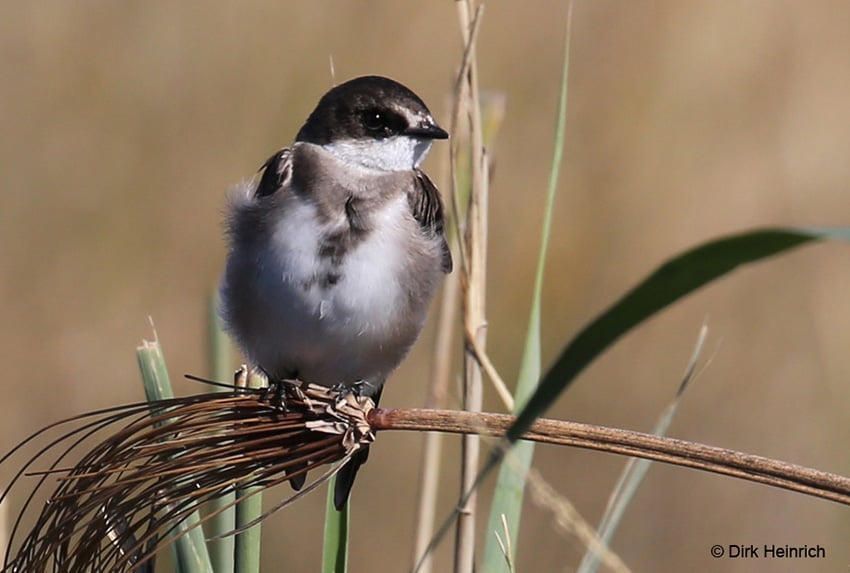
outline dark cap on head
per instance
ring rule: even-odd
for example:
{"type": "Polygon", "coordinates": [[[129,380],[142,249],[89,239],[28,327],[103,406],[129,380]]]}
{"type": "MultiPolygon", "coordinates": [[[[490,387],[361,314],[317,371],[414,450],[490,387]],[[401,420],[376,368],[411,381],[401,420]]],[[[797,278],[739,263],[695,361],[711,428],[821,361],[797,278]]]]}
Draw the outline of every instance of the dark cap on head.
{"type": "Polygon", "coordinates": [[[348,81],[333,88],[323,96],[298,133],[295,140],[322,145],[345,139],[381,139],[397,135],[407,135],[424,138],[439,139],[447,138],[448,134],[437,125],[424,102],[413,92],[402,84],[388,78],[379,76],[363,76],[348,81]]]}

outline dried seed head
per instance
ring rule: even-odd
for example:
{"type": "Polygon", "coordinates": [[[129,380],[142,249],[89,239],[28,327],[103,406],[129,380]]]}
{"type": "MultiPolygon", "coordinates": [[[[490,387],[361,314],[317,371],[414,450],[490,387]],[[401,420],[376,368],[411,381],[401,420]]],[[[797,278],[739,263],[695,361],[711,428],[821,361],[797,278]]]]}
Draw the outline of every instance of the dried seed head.
{"type": "MultiPolygon", "coordinates": [[[[131,405],[76,417],[59,424],[76,424],[28,461],[2,497],[6,497],[23,475],[42,475],[30,492],[29,501],[46,486],[50,474],[61,473],[33,528],[15,549],[16,529],[11,536],[4,571],[136,571],[156,553],[189,530],[179,524],[203,503],[238,491],[236,502],[269,487],[304,476],[313,468],[346,459],[375,437],[365,417],[375,405],[367,398],[297,381],[285,381],[263,390],[242,389],[131,405]],[[89,448],[71,469],[57,469],[71,453],[75,454],[89,448]],[[110,431],[107,437],[91,445],[104,430],[110,431]],[[36,465],[50,464],[45,472],[36,471],[36,465]]],[[[311,491],[334,474],[339,466],[318,476],[309,486],[263,515],[260,520],[311,491]]],[[[18,447],[0,461],[7,464],[18,447]]],[[[46,428],[21,444],[44,435],[46,428]]],[[[211,517],[211,513],[192,527],[196,527],[211,517]]],[[[20,513],[27,512],[29,500],[20,513]]]]}

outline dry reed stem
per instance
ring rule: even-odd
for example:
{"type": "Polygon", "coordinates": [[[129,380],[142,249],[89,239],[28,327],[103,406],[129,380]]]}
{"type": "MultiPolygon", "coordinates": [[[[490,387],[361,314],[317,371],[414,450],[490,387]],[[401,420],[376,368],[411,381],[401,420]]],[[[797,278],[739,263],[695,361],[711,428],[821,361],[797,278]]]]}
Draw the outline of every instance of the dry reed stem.
{"type": "MultiPolygon", "coordinates": [[[[466,93],[470,140],[471,193],[467,211],[466,235],[462,238],[466,244],[467,261],[462,270],[464,329],[467,341],[474,340],[477,346],[483,349],[486,345],[486,259],[488,198],[486,160],[483,148],[475,44],[471,40],[471,21],[473,12],[480,18],[481,4],[475,11],[473,0],[465,0],[457,3],[460,22],[466,52],[468,52],[469,70],[463,79],[467,84],[466,93]]],[[[462,440],[461,491],[468,492],[457,514],[457,523],[454,567],[455,573],[472,573],[474,569],[475,544],[476,498],[473,488],[478,472],[480,453],[480,441],[477,435],[464,435],[462,440]]],[[[473,352],[466,348],[464,359],[463,408],[471,412],[478,412],[483,408],[482,369],[473,352]]]]}
{"type": "MultiPolygon", "coordinates": [[[[477,37],[481,12],[480,7],[470,26],[469,37],[465,43],[463,56],[453,92],[451,117],[449,128],[453,138],[449,146],[449,193],[451,208],[451,221],[454,225],[459,263],[455,272],[446,277],[442,294],[434,356],[434,369],[425,407],[444,407],[451,371],[451,349],[454,337],[454,321],[458,308],[461,277],[467,267],[466,247],[462,238],[465,234],[460,217],[462,213],[457,182],[457,152],[459,123],[465,100],[463,93],[472,54],[471,49],[477,37]]],[[[429,433],[424,436],[421,463],[422,471],[418,496],[413,561],[421,563],[420,572],[430,573],[432,565],[431,554],[424,555],[434,534],[434,529],[437,493],[441,462],[441,433],[429,433]]]]}
{"type": "MultiPolygon", "coordinates": [[[[739,478],[825,499],[850,506],[850,478],[765,457],[678,439],[596,425],[546,419],[538,419],[521,439],[593,450],[647,459],[739,478]]],[[[456,411],[406,409],[400,410],[374,409],[367,418],[373,430],[400,430],[435,431],[464,434],[469,433],[497,437],[502,437],[515,419],[510,415],[456,411]]]]}
{"type": "MultiPolygon", "coordinates": [[[[428,432],[423,435],[423,445],[420,464],[421,471],[417,503],[414,550],[412,557],[412,564],[422,560],[421,573],[430,573],[432,566],[431,554],[423,556],[434,534],[438,486],[441,466],[442,434],[438,432],[428,432]]],[[[454,342],[455,322],[459,305],[459,283],[458,273],[452,273],[445,279],[441,300],[436,340],[433,352],[433,369],[431,385],[425,403],[426,408],[444,408],[451,374],[451,349],[454,342]]]]}

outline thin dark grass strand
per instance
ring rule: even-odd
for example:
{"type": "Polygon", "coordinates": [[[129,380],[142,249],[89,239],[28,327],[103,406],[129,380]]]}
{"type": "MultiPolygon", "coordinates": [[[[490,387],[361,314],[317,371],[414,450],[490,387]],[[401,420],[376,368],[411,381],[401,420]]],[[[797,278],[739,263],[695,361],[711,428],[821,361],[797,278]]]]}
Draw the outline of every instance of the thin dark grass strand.
{"type": "MultiPolygon", "coordinates": [[[[173,472],[160,472],[150,475],[146,468],[142,468],[140,474],[136,479],[128,480],[123,479],[119,476],[120,483],[110,485],[111,489],[121,491],[123,488],[126,495],[126,486],[134,482],[142,483],[146,481],[159,480],[149,484],[147,489],[133,496],[125,496],[129,501],[119,506],[112,505],[111,513],[122,514],[121,508],[126,505],[130,510],[133,506],[136,498],[145,499],[149,497],[156,498],[160,492],[162,478],[173,472]]],[[[106,477],[97,477],[90,487],[100,494],[97,498],[90,498],[86,504],[76,506],[76,511],[97,513],[98,508],[103,504],[100,500],[104,497],[102,483],[106,481],[106,477]]],[[[194,489],[193,480],[184,478],[186,482],[182,488],[190,491],[194,489]]],[[[195,467],[186,467],[183,472],[175,472],[184,474],[188,472],[191,479],[191,473],[199,469],[195,467]]],[[[150,437],[154,439],[160,439],[162,432],[152,431],[150,437]]],[[[76,490],[79,495],[88,495],[93,492],[82,490],[76,490]]],[[[71,475],[66,480],[80,479],[81,475],[71,475]]],[[[99,452],[93,452],[93,457],[98,457],[99,452]]],[[[165,464],[173,464],[173,460],[165,464]]],[[[75,496],[71,493],[66,495],[75,496]]],[[[113,494],[108,494],[111,498],[113,494]]]]}
{"type": "MultiPolygon", "coordinates": [[[[223,534],[210,539],[217,539],[233,535],[237,535],[258,524],[276,512],[285,508],[308,494],[338,473],[345,464],[352,456],[354,452],[350,452],[341,459],[330,455],[325,462],[317,462],[316,465],[330,464],[335,462],[339,459],[338,463],[318,478],[296,493],[271,508],[255,519],[241,526],[223,534]]],[[[288,481],[288,476],[267,487],[273,487],[284,481],[288,481]]],[[[260,492],[256,491],[248,495],[260,492]]]]}
{"type": "MultiPolygon", "coordinates": [[[[84,427],[84,428],[75,430],[63,437],[65,439],[78,433],[85,430],[88,426],[94,426],[93,432],[99,430],[105,425],[113,421],[113,419],[108,419],[104,420],[98,420],[84,427]]],[[[48,449],[52,446],[54,446],[62,442],[64,440],[61,438],[53,441],[48,447],[44,449],[30,461],[28,465],[35,463],[36,460],[41,458],[48,449]]],[[[35,530],[38,530],[45,526],[45,523],[49,523],[51,516],[49,511],[47,515],[42,515],[42,518],[47,517],[47,520],[42,519],[39,523],[36,524],[35,530]]],[[[129,410],[130,415],[134,414],[138,408],[120,408],[117,418],[118,419],[122,418],[121,414],[127,414],[129,410]]],[[[149,411],[149,405],[145,404],[141,410],[149,411]]],[[[60,456],[60,460],[64,458],[70,451],[66,451],[60,456]]],[[[92,434],[92,432],[87,432],[82,439],[83,440],[92,434]]],[[[43,479],[39,481],[38,488],[42,485],[44,480],[43,479]]],[[[72,446],[73,449],[81,440],[79,440],[74,444],[72,446]]],[[[55,466],[58,461],[53,464],[55,468],[55,466]]],[[[35,493],[29,497],[31,499],[35,493]]],[[[61,485],[60,490],[64,489],[61,485]]],[[[58,542],[62,543],[61,538],[58,542]]],[[[84,460],[82,464],[85,464],[84,460]]],[[[71,523],[75,523],[72,520],[71,523]]],[[[24,512],[22,511],[21,516],[24,512]]]]}
{"type": "MultiPolygon", "coordinates": [[[[123,424],[105,440],[95,445],[65,476],[59,476],[57,488],[16,553],[9,551],[3,571],[91,570],[134,571],[155,557],[156,553],[218,513],[263,490],[281,484],[325,464],[347,458],[341,435],[308,429],[307,420],[323,420],[337,429],[340,417],[325,416],[330,394],[323,390],[320,402],[304,397],[305,414],[282,408],[284,402],[270,390],[239,390],[228,394],[216,393],[128,405],[70,418],[50,426],[82,421],[106,412],[109,416],[88,422],[51,442],[30,459],[3,495],[7,494],[34,465],[53,452],[56,457],[47,473],[41,469],[37,489],[28,497],[27,509],[49,475],[56,475],[58,464],[87,440],[112,425],[123,424]],[[246,487],[253,489],[233,502],[187,527],[181,522],[195,511],[199,504],[246,487]],[[58,449],[74,437],[74,441],[62,450],[58,449]]],[[[337,465],[310,483],[308,487],[286,499],[251,523],[223,535],[235,535],[304,496],[335,474],[341,466],[337,465]]],[[[44,434],[47,428],[29,437],[14,450],[44,434]]]]}
{"type": "MultiPolygon", "coordinates": [[[[67,521],[63,519],[63,515],[60,514],[51,516],[53,521],[57,521],[60,523],[66,523],[67,521]]],[[[96,514],[100,502],[95,502],[88,512],[86,513],[90,513],[94,512],[96,514]]],[[[68,539],[74,534],[74,530],[66,531],[64,537],[68,539]]],[[[85,548],[87,543],[83,538],[78,546],[78,549],[85,548]]],[[[111,504],[113,508],[109,511],[116,514],[117,510],[114,508],[114,504],[111,504]]],[[[74,508],[74,512],[79,512],[81,507],[77,506],[74,508]]],[[[94,536],[99,540],[102,536],[98,534],[99,535],[94,536]]],[[[60,539],[59,542],[64,543],[65,541],[64,539],[60,539]]],[[[128,527],[128,531],[132,531],[134,530],[128,527]]],[[[66,560],[72,562],[73,564],[73,560],[67,559],[66,560]]],[[[90,492],[86,492],[87,495],[90,492]]]]}
{"type": "MultiPolygon", "coordinates": [[[[260,492],[260,490],[255,489],[235,500],[231,503],[205,516],[197,523],[172,537],[170,535],[174,529],[178,527],[183,520],[196,509],[198,503],[209,500],[222,493],[211,492],[201,498],[190,498],[181,503],[179,508],[175,507],[168,515],[164,516],[151,526],[149,530],[154,531],[170,524],[169,529],[160,537],[161,541],[152,552],[154,553],[166,547],[193,529],[202,525],[215,515],[260,492]]],[[[321,476],[299,492],[293,495],[266,512],[257,519],[245,525],[210,539],[216,539],[238,534],[301,498],[323,483],[338,471],[342,464],[338,464],[334,469],[321,476]]],[[[276,467],[270,468],[254,481],[233,480],[239,482],[239,487],[260,487],[267,489],[281,484],[291,479],[292,473],[281,477],[282,467],[292,465],[288,463],[276,467]],[[276,475],[280,477],[271,482],[266,482],[264,475],[276,475]]],[[[336,452],[315,462],[314,466],[330,463],[340,458],[336,452]]],[[[146,539],[141,538],[128,554],[141,549],[146,539]]]]}
{"type": "MultiPolygon", "coordinates": [[[[45,529],[50,530],[49,523],[53,523],[64,524],[57,527],[60,531],[64,530],[66,532],[61,535],[57,533],[56,540],[60,546],[65,546],[69,543],[71,538],[85,521],[76,519],[70,516],[67,517],[61,512],[62,506],[58,503],[51,502],[47,507],[48,511],[44,512],[41,517],[42,519],[33,530],[40,531],[45,529]],[[54,511],[58,506],[59,510],[54,511]]],[[[103,505],[94,504],[90,510],[86,510],[85,513],[92,513],[96,514],[103,505]]],[[[106,477],[99,478],[95,473],[94,475],[85,477],[88,480],[97,480],[104,481],[106,477]]],[[[58,491],[66,491],[69,481],[60,484],[58,491]]],[[[75,505],[74,513],[80,513],[80,505],[75,505]]],[[[35,541],[43,540],[43,536],[39,536],[35,541]]],[[[88,495],[90,492],[85,491],[82,495],[88,495]]],[[[60,494],[57,498],[65,496],[60,494]]]]}
{"type": "MultiPolygon", "coordinates": [[[[178,527],[183,518],[195,510],[195,505],[192,505],[179,515],[172,516],[166,520],[161,521],[171,523],[171,529],[159,538],[163,541],[153,548],[145,548],[148,556],[144,559],[150,558],[193,529],[201,526],[207,521],[216,515],[257,494],[261,493],[260,489],[255,489],[228,504],[205,516],[197,523],[173,537],[168,536],[174,528],[178,527]]],[[[333,468],[309,484],[300,491],[287,498],[251,522],[240,527],[216,536],[210,537],[208,541],[239,534],[303,497],[312,491],[338,472],[350,455],[333,468]]],[[[284,476],[263,487],[265,489],[279,485],[289,480],[290,476],[284,476]]],[[[339,459],[337,455],[333,455],[325,459],[316,461],[316,465],[333,462],[339,459]]],[[[133,572],[142,566],[143,562],[134,565],[126,571],[133,572]]],[[[141,539],[133,549],[138,549],[143,544],[141,539]]],[[[255,483],[248,483],[247,487],[256,487],[255,483]]],[[[245,486],[241,483],[240,488],[245,486]]]]}
{"type": "MultiPolygon", "coordinates": [[[[95,420],[61,436],[49,443],[27,460],[0,496],[0,501],[4,501],[10,491],[21,477],[27,473],[27,469],[49,451],[64,441],[69,440],[76,435],[93,428],[97,431],[127,416],[134,415],[135,410],[129,412],[116,414],[105,419],[95,420]]],[[[91,413],[74,418],[70,418],[54,424],[33,434],[16,446],[0,460],[0,464],[7,461],[25,445],[52,429],[64,424],[91,417],[91,413]]],[[[53,464],[50,468],[54,468],[58,464],[53,464]]],[[[84,439],[90,435],[89,433],[84,439]]]]}
{"type": "MultiPolygon", "coordinates": [[[[152,468],[148,466],[120,467],[97,470],[98,475],[111,472],[123,472],[132,469],[135,477],[122,480],[122,484],[173,475],[181,475],[216,467],[244,463],[244,456],[240,454],[233,454],[233,440],[228,439],[226,444],[218,447],[212,447],[209,442],[198,441],[193,448],[194,452],[190,453],[183,449],[172,446],[181,442],[171,440],[164,443],[151,444],[155,454],[165,457],[175,455],[174,459],[152,468]],[[220,452],[230,452],[229,456],[220,455],[220,452]],[[203,463],[195,463],[194,458],[203,463]],[[148,474],[155,471],[155,475],[148,474]]],[[[252,452],[251,459],[256,462],[265,458],[274,459],[280,457],[280,453],[287,450],[278,446],[261,450],[258,445],[280,441],[280,437],[273,435],[265,435],[260,439],[242,442],[243,447],[252,452]]],[[[335,441],[332,436],[322,442],[307,443],[297,450],[304,452],[319,449],[335,441]]],[[[306,453],[300,457],[288,460],[289,465],[295,465],[310,459],[310,454],[306,453]]],[[[269,428],[256,428],[253,432],[261,431],[265,434],[273,433],[277,423],[272,422],[269,428]]],[[[59,479],[72,480],[87,476],[86,474],[75,474],[59,479]]],[[[134,449],[144,448],[145,444],[134,444],[134,449]]],[[[146,457],[153,452],[148,451],[138,458],[146,457]]],[[[211,437],[221,441],[221,435],[211,437]]],[[[130,458],[123,463],[134,463],[130,458]]],[[[77,490],[73,495],[84,492],[77,490]]],[[[113,457],[117,464],[119,458],[113,457]]],[[[299,475],[304,471],[289,476],[299,475]]]]}
{"type": "MultiPolygon", "coordinates": [[[[69,417],[59,421],[51,423],[34,432],[20,442],[0,458],[0,464],[6,462],[8,458],[13,455],[23,447],[38,437],[59,426],[106,414],[122,413],[137,409],[146,410],[150,408],[150,403],[146,402],[137,402],[119,406],[111,407],[93,411],[69,417]]],[[[189,398],[180,398],[176,400],[184,400],[189,398]]]]}
{"type": "MultiPolygon", "coordinates": [[[[60,457],[49,468],[54,469],[62,460],[90,437],[116,421],[120,421],[122,414],[118,412],[104,419],[93,421],[53,441],[29,459],[16,475],[0,499],[4,499],[14,486],[26,472],[27,468],[36,462],[49,451],[63,442],[82,432],[83,434],[67,448],[60,457]]],[[[16,539],[21,522],[29,507],[44,485],[49,475],[43,475],[38,481],[28,496],[11,529],[8,541],[8,546],[12,546],[16,539]]],[[[138,415],[137,408],[133,408],[123,415],[129,416],[138,415]]],[[[4,561],[4,568],[8,566],[9,552],[4,561]]],[[[61,423],[68,423],[74,420],[69,418],[61,423]]],[[[89,417],[87,414],[78,418],[82,419],[89,417]]],[[[51,427],[56,427],[60,424],[55,424],[51,427]]],[[[5,461],[10,456],[4,456],[5,461]]],[[[16,452],[19,447],[14,448],[16,452]]],[[[27,443],[33,440],[28,439],[27,443]]]]}
{"type": "MultiPolygon", "coordinates": [[[[176,412],[170,411],[164,411],[162,415],[163,417],[168,418],[173,418],[175,413],[176,412]]],[[[210,495],[215,495],[215,491],[223,489],[221,487],[217,487],[210,490],[210,495]]],[[[189,487],[194,488],[194,484],[190,483],[194,480],[187,480],[186,483],[186,487],[189,487]]],[[[172,495],[171,499],[173,500],[173,494],[176,492],[172,491],[172,495]]],[[[182,452],[181,455],[185,456],[185,452],[182,452]]],[[[225,486],[225,488],[230,487],[232,487],[232,483],[230,486],[225,486]]],[[[117,511],[113,508],[112,511],[114,513],[117,511]]],[[[185,424],[183,427],[184,431],[185,429],[185,424]]],[[[125,429],[125,433],[129,432],[125,429]]],[[[155,489],[158,491],[159,487],[155,489]]],[[[181,424],[175,424],[179,426],[181,424]]],[[[94,508],[91,509],[94,510],[94,508]]],[[[150,421],[149,419],[148,422],[150,421]]],[[[148,454],[150,453],[149,451],[148,454]]],[[[80,476],[75,476],[78,477],[80,476]]]]}

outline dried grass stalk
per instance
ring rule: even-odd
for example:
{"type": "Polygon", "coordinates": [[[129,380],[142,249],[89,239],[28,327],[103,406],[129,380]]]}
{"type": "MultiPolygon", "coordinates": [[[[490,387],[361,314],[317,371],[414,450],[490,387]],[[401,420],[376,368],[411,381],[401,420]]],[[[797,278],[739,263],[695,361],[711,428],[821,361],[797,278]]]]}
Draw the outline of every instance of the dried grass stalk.
{"type": "MultiPolygon", "coordinates": [[[[72,418],[36,433],[0,461],[4,462],[25,444],[56,426],[79,425],[51,442],[26,462],[2,497],[25,475],[41,475],[21,513],[9,540],[12,546],[24,512],[50,476],[59,475],[58,484],[33,526],[17,549],[8,553],[3,570],[31,573],[47,571],[135,571],[186,530],[177,528],[181,521],[203,503],[234,492],[237,486],[267,488],[302,475],[315,467],[346,459],[362,445],[375,439],[365,418],[373,405],[371,400],[289,380],[268,390],[242,389],[131,405],[72,418]],[[62,468],[63,460],[92,442],[106,428],[114,432],[89,449],[71,469],[62,468]],[[50,457],[54,457],[47,471],[31,471],[50,457]]],[[[262,516],[257,521],[307,493],[334,474],[334,468],[262,516]]],[[[199,525],[214,515],[209,513],[199,525]]]]}

